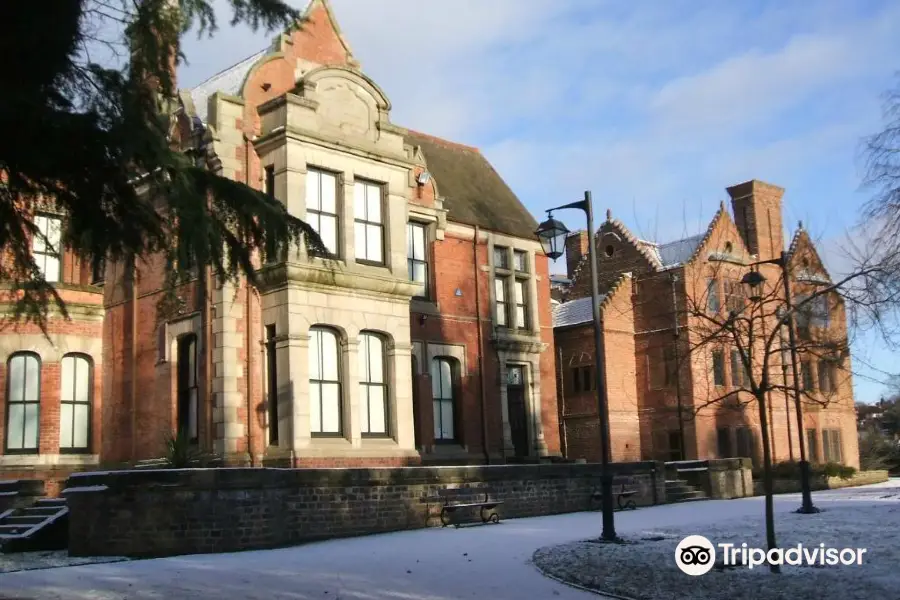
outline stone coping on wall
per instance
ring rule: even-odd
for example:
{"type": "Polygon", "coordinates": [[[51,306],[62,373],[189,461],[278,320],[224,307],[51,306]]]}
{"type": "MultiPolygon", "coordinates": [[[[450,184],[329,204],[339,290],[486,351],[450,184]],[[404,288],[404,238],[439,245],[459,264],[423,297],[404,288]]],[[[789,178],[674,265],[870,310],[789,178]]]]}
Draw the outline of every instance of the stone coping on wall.
{"type": "MultiPolygon", "coordinates": [[[[859,471],[849,478],[833,477],[827,477],[823,475],[811,475],[810,480],[811,491],[819,491],[831,489],[839,489],[849,487],[855,487],[885,482],[890,478],[887,470],[873,470],[871,471],[859,471]]],[[[773,490],[775,494],[790,493],[798,493],[802,491],[799,479],[773,479],[773,490]]],[[[754,494],[758,496],[764,494],[762,481],[754,481],[754,494]]]]}
{"type": "MultiPolygon", "coordinates": [[[[140,487],[158,487],[187,486],[193,489],[222,489],[314,487],[342,487],[458,484],[516,480],[543,480],[597,477],[600,467],[597,463],[581,464],[444,466],[408,467],[338,468],[299,468],[295,469],[267,468],[150,469],[75,473],[69,478],[64,494],[78,493],[84,491],[98,491],[95,486],[102,486],[111,491],[140,487]]],[[[662,471],[662,464],[652,461],[613,464],[609,467],[616,478],[662,471]]]]}

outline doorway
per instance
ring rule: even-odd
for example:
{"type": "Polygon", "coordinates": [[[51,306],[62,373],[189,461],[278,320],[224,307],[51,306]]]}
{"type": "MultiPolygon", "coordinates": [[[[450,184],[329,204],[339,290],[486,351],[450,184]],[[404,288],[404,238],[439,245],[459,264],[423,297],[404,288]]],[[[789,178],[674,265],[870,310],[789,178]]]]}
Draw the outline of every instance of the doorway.
{"type": "Polygon", "coordinates": [[[507,369],[507,403],[509,423],[515,458],[526,458],[529,453],[528,419],[526,401],[526,375],[524,366],[509,365],[507,369]]]}

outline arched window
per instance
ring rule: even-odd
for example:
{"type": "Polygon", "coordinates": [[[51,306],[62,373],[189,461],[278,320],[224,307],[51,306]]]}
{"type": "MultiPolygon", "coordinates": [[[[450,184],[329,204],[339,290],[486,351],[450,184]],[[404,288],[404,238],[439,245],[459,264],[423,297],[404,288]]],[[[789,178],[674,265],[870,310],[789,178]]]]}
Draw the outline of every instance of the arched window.
{"type": "Polygon", "coordinates": [[[90,358],[81,354],[68,354],[63,357],[61,365],[60,412],[60,452],[89,452],[93,368],[90,358]]]}
{"type": "Polygon", "coordinates": [[[359,353],[360,407],[361,429],[362,435],[383,436],[388,435],[388,390],[386,379],[384,353],[384,340],[379,336],[372,333],[365,332],[360,335],[359,353]]]}
{"type": "Polygon", "coordinates": [[[434,431],[435,441],[456,441],[456,434],[455,421],[456,417],[455,402],[457,371],[454,360],[446,357],[433,358],[431,375],[432,381],[434,431]]]}
{"type": "Polygon", "coordinates": [[[7,453],[38,453],[39,445],[40,370],[41,366],[39,356],[30,352],[24,352],[11,355],[7,365],[7,412],[5,444],[7,453]]]}
{"type": "Polygon", "coordinates": [[[310,414],[311,434],[321,436],[340,435],[342,431],[341,406],[341,384],[339,362],[340,357],[339,352],[338,335],[332,330],[315,326],[310,331],[309,352],[310,414]]]}

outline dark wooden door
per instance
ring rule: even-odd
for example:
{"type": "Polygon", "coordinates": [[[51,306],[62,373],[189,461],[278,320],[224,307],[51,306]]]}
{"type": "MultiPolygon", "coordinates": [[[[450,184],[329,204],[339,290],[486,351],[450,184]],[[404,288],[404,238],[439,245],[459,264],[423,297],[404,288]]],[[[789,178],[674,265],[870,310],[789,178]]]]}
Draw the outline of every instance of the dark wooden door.
{"type": "Polygon", "coordinates": [[[507,400],[510,430],[516,457],[520,458],[528,456],[528,427],[525,389],[526,391],[524,366],[508,366],[508,373],[507,400]]]}

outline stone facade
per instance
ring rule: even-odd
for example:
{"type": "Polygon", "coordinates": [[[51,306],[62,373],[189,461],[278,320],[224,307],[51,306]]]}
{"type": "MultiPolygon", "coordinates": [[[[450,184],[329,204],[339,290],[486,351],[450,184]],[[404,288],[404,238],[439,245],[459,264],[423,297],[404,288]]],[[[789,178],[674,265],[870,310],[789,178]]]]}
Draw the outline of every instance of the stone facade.
{"type": "MultiPolygon", "coordinates": [[[[11,356],[38,358],[40,385],[26,391],[39,401],[39,442],[16,453],[3,441],[9,426],[0,427],[0,476],[45,468],[78,470],[104,463],[120,464],[162,456],[166,435],[180,430],[203,450],[223,455],[230,464],[315,466],[392,465],[530,460],[559,454],[548,263],[533,233],[536,222],[477,149],[411,131],[391,123],[391,101],[361,68],[340,31],[328,0],[311,0],[301,23],[278,36],[270,47],[192,89],[180,92],[176,126],[186,144],[201,140],[208,169],[268,193],[283,202],[290,213],[314,225],[330,247],[331,257],[310,256],[303,247],[258,257],[262,286],[220,282],[204,269],[178,286],[179,308],[165,315],[159,312],[167,266],[163,256],[143,256],[133,264],[110,262],[99,276],[63,251],[59,286],[74,318],[69,322],[52,316],[46,339],[36,327],[21,324],[0,332],[0,386],[7,391],[11,356]],[[66,355],[85,358],[90,368],[87,443],[60,450],[60,416],[67,392],[61,392],[61,363],[66,355]]],[[[6,415],[10,395],[0,396],[0,414],[6,415]]]]}
{"type": "MultiPolygon", "coordinates": [[[[463,487],[474,488],[488,487],[503,504],[498,509],[501,518],[526,517],[596,509],[592,496],[600,487],[599,465],[571,464],[567,465],[538,465],[400,468],[388,469],[225,469],[169,471],[130,471],[74,475],[65,494],[70,512],[69,553],[74,556],[160,556],[266,548],[336,537],[439,526],[440,502],[437,497],[438,489],[463,487]]],[[[624,484],[638,492],[634,497],[637,506],[645,506],[665,502],[664,466],[658,462],[613,464],[615,487],[624,484]]]]}
{"type": "MultiPolygon", "coordinates": [[[[636,238],[623,223],[610,217],[599,227],[595,240],[603,305],[604,337],[607,354],[621,353],[607,361],[607,393],[610,405],[613,455],[622,455],[625,445],[631,447],[638,424],[640,459],[667,460],[748,457],[760,464],[762,453],[757,403],[746,404],[728,342],[716,347],[703,342],[704,321],[697,309],[713,296],[718,310],[725,310],[730,297],[745,299],[739,282],[752,263],[778,258],[783,250],[789,251],[793,297],[802,298],[818,280],[828,281],[828,275],[808,234],[800,227],[786,250],[782,233],[781,188],[754,180],[727,189],[732,199],[732,212],[723,204],[704,233],[667,244],[658,244],[636,238]],[[680,453],[678,407],[680,396],[686,452],[680,453]],[[631,292],[627,297],[616,285],[627,274],[631,292]],[[628,407],[627,420],[620,415],[628,407]]],[[[556,342],[562,391],[559,401],[566,453],[571,458],[595,458],[599,451],[596,412],[579,414],[579,403],[596,403],[596,392],[581,381],[582,369],[593,370],[593,326],[589,310],[590,276],[586,256],[586,233],[578,232],[567,241],[570,284],[560,305],[554,307],[556,342]]],[[[845,353],[826,361],[801,340],[800,358],[803,374],[803,434],[812,462],[836,461],[856,467],[859,463],[850,359],[845,353]]],[[[769,394],[767,415],[772,431],[771,450],[774,461],[799,460],[798,429],[793,399],[780,389],[769,394]]],[[[812,332],[846,346],[846,319],[843,305],[838,297],[829,296],[824,326],[812,332]]],[[[770,375],[778,384],[791,386],[792,374],[778,355],[770,358],[770,375]]],[[[780,267],[771,264],[758,267],[770,285],[780,285],[780,267]]],[[[773,312],[761,326],[771,334],[776,320],[773,312]]]]}

